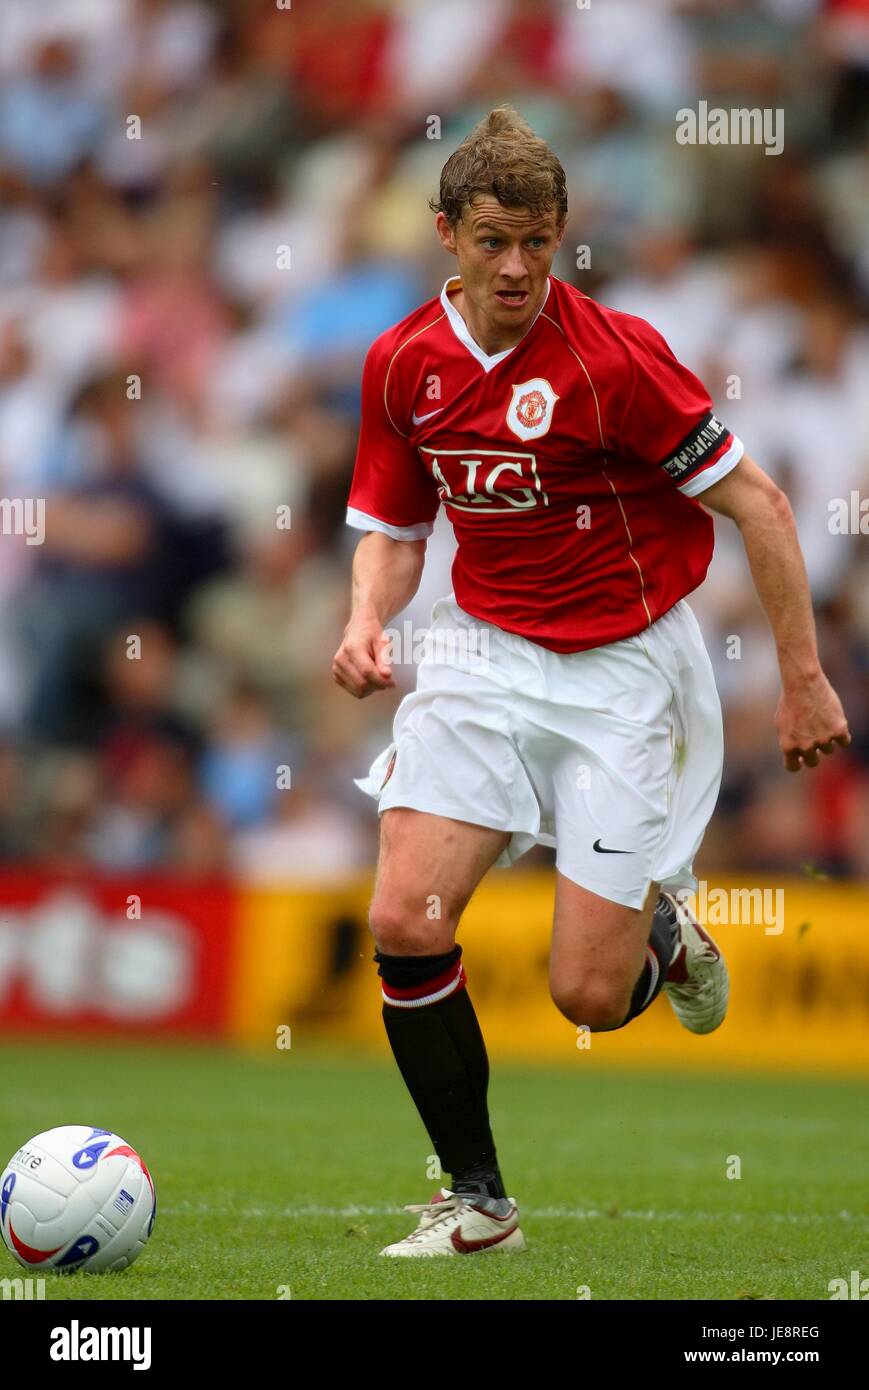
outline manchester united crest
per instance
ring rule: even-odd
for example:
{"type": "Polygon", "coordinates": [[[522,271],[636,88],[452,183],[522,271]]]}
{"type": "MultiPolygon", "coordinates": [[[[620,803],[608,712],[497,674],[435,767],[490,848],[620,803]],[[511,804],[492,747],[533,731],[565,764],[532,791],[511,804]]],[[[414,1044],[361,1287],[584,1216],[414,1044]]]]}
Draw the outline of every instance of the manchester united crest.
{"type": "Polygon", "coordinates": [[[524,441],[534,439],[546,434],[550,429],[555,404],[559,398],[548,381],[542,378],[535,378],[512,387],[512,397],[507,411],[506,420],[511,432],[524,441]]]}

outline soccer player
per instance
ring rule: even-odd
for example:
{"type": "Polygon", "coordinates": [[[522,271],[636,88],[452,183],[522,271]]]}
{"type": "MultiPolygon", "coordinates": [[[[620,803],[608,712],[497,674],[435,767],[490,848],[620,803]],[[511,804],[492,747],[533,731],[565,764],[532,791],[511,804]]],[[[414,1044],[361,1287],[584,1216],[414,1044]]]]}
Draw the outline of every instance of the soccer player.
{"type": "Polygon", "coordinates": [[[715,414],[705,388],[644,320],[609,309],[549,273],[568,212],[564,170],[554,154],[510,107],[498,107],[465,139],[443,167],[435,230],[459,269],[439,294],[373,342],[363,370],[361,427],[347,521],[364,532],[354,556],[352,612],[332,668],[336,681],[357,699],[394,685],[384,629],[416,593],[437,508],[446,507],[457,537],[452,593],[433,606],[430,647],[394,719],[394,738],[359,785],[380,799],[380,853],[370,919],[382,985],[384,1022],[394,1056],[451,1185],[420,1206],[417,1229],[381,1253],[412,1258],[522,1249],[517,1203],[504,1188],[488,1114],[488,1060],[455,938],[462,911],[491,865],[513,862],[537,841],[556,848],[556,882],[550,965],[551,998],[569,1021],[595,1031],[618,1030],[665,992],[681,1023],[695,1034],[717,1029],[726,1011],[729,977],[719,948],[681,903],[677,890],[696,886],[691,867],[716,801],[722,769],[722,720],[711,664],[686,596],[704,580],[713,549],[712,509],[735,521],[776,643],[782,680],[775,725],[786,768],[796,772],[851,741],[841,704],[819,665],[806,571],[788,501],[715,414]]]}

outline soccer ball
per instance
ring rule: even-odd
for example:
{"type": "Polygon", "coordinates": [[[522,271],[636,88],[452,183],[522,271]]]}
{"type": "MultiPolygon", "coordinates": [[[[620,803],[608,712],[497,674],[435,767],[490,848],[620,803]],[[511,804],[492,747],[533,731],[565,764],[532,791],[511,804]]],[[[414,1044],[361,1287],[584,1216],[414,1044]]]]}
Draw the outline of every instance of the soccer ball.
{"type": "Polygon", "coordinates": [[[40,1133],[16,1151],[0,1177],[0,1231],[10,1252],[27,1270],[44,1270],[100,1272],[127,1268],[138,1257],[152,1231],[156,1213],[156,1196],[153,1182],[145,1162],[121,1137],[107,1130],[69,1124],[40,1133]]]}

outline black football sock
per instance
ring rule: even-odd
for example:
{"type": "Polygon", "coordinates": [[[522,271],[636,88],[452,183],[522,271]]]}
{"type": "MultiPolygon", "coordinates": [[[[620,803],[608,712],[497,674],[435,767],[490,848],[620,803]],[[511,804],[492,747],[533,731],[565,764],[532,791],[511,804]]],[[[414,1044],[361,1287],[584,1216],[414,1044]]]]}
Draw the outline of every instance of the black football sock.
{"type": "Polygon", "coordinates": [[[633,992],[629,1012],[620,1027],[624,1027],[629,1022],[647,1009],[657,996],[665,982],[677,943],[677,926],[675,910],[670,902],[663,895],[659,895],[656,905],[646,951],[646,960],[633,992]]]}
{"type": "Polygon", "coordinates": [[[452,1176],[451,1190],[495,1198],[506,1197],[487,1111],[489,1064],[484,1042],[465,984],[460,945],[439,956],[391,956],[375,951],[383,986],[383,1018],[394,1057],[444,1170],[452,1176]]]}

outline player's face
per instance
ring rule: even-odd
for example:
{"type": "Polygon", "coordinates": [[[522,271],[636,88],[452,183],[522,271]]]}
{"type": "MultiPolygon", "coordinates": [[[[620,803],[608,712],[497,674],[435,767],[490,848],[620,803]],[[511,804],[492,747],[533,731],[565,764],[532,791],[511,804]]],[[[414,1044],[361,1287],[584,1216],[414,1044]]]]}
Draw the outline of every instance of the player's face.
{"type": "Polygon", "coordinates": [[[464,208],[461,220],[452,229],[443,214],[438,215],[437,228],[442,244],[457,256],[466,313],[490,336],[520,337],[540,307],[554,256],[563,239],[564,225],[559,226],[555,211],[542,215],[534,215],[526,208],[503,207],[493,196],[478,197],[464,208]]]}

